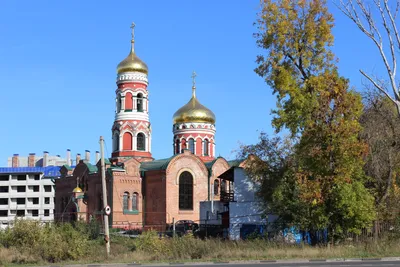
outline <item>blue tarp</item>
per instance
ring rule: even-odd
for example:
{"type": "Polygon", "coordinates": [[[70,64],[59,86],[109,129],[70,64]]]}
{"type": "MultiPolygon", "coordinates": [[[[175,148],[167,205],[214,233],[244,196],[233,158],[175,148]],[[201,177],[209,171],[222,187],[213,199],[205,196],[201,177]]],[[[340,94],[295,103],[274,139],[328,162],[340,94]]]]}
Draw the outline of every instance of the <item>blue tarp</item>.
{"type": "Polygon", "coordinates": [[[37,174],[43,173],[45,178],[46,177],[60,177],[60,166],[49,166],[45,167],[0,167],[0,174],[4,174],[23,173],[39,173],[37,174]]]}
{"type": "MultiPolygon", "coordinates": [[[[285,239],[286,242],[299,244],[303,242],[311,244],[311,237],[309,232],[300,231],[295,227],[285,228],[281,233],[285,239]]],[[[245,240],[248,236],[253,234],[270,238],[270,236],[266,229],[268,229],[266,225],[247,224],[243,224],[240,230],[241,238],[245,240]]],[[[328,240],[328,233],[326,229],[315,232],[316,238],[317,243],[326,243],[328,240]]]]}

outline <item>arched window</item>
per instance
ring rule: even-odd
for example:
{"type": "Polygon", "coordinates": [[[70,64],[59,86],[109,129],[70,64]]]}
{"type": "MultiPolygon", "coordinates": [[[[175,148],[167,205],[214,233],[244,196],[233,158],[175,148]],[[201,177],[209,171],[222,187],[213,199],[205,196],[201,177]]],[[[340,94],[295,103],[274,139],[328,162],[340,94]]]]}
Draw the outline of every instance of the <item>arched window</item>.
{"type": "Polygon", "coordinates": [[[137,194],[136,192],[132,194],[132,210],[139,210],[139,205],[138,192],[137,194]]]}
{"type": "Polygon", "coordinates": [[[180,153],[183,153],[183,150],[187,148],[186,147],[187,144],[185,139],[182,139],[181,142],[181,146],[180,153]]]}
{"type": "Polygon", "coordinates": [[[218,195],[219,193],[219,180],[217,179],[215,179],[214,184],[214,195],[218,195]]]}
{"type": "Polygon", "coordinates": [[[137,136],[137,150],[141,151],[145,151],[145,140],[146,142],[145,138],[145,135],[143,133],[139,133],[137,136]]]}
{"type": "Polygon", "coordinates": [[[114,152],[119,150],[119,135],[116,131],[116,133],[114,133],[113,138],[113,152],[114,152]]]}
{"type": "Polygon", "coordinates": [[[209,143],[208,139],[205,139],[203,143],[203,147],[204,155],[207,156],[209,155],[209,143]]]}
{"type": "Polygon", "coordinates": [[[128,206],[129,198],[129,194],[128,192],[124,192],[123,199],[123,209],[124,211],[129,209],[128,206]]]}
{"type": "Polygon", "coordinates": [[[121,99],[121,96],[118,94],[116,102],[116,112],[119,113],[121,109],[121,104],[122,106],[121,101],[122,103],[121,99]]]}
{"type": "Polygon", "coordinates": [[[137,96],[137,111],[139,112],[143,112],[143,96],[140,92],[137,96]]]}
{"type": "Polygon", "coordinates": [[[179,150],[180,144],[180,142],[178,138],[175,142],[175,154],[179,154],[180,152],[180,148],[179,150]]]}
{"type": "Polygon", "coordinates": [[[194,139],[192,138],[190,138],[188,143],[189,147],[189,151],[190,150],[192,154],[195,154],[195,148],[194,139]]]}
{"type": "Polygon", "coordinates": [[[132,150],[132,134],[128,132],[125,132],[123,136],[123,150],[132,150]]]}
{"type": "Polygon", "coordinates": [[[125,96],[125,106],[124,110],[127,111],[132,111],[133,107],[133,101],[132,97],[133,99],[132,93],[128,92],[127,92],[125,96]]]}
{"type": "Polygon", "coordinates": [[[180,174],[179,181],[179,209],[184,210],[192,210],[193,208],[193,178],[191,173],[187,171],[184,171],[184,172],[180,174]]]}

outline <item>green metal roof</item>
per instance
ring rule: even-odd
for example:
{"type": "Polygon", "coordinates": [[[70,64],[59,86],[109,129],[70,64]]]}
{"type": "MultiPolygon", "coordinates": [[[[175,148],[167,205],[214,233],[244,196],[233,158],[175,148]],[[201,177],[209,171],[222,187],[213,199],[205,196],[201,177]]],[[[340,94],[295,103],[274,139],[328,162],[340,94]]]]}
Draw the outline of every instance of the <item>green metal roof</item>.
{"type": "Polygon", "coordinates": [[[65,167],[68,171],[72,171],[74,169],[69,166],[70,165],[65,164],[62,166],[65,167]]]}
{"type": "Polygon", "coordinates": [[[168,166],[170,162],[175,156],[172,156],[172,157],[164,159],[162,159],[146,162],[142,162],[140,166],[140,170],[143,171],[148,171],[161,170],[165,170],[168,166]]]}
{"type": "Polygon", "coordinates": [[[126,170],[124,168],[119,166],[113,165],[112,165],[107,169],[116,170],[126,170]]]}
{"type": "Polygon", "coordinates": [[[89,171],[89,174],[94,173],[96,173],[98,170],[97,166],[93,165],[90,163],[85,163],[89,171]]]}
{"type": "Polygon", "coordinates": [[[214,164],[220,157],[216,158],[214,160],[207,162],[205,162],[205,165],[209,172],[211,172],[212,168],[212,167],[214,164]]]}
{"type": "Polygon", "coordinates": [[[228,161],[229,166],[232,167],[239,167],[239,165],[245,160],[243,159],[234,159],[236,160],[232,160],[228,161]]]}

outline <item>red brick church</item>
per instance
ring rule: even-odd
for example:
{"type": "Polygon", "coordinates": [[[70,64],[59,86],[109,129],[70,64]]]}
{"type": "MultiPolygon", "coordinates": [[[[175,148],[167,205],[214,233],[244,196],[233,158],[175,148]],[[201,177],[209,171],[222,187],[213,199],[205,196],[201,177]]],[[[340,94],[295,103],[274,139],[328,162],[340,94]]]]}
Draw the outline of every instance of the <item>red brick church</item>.
{"type": "MultiPolygon", "coordinates": [[[[115,119],[112,126],[112,141],[113,145],[111,158],[105,159],[108,202],[111,207],[110,225],[114,227],[163,227],[175,220],[199,220],[200,201],[209,201],[212,195],[211,188],[220,193],[220,187],[228,186],[216,178],[230,168],[230,163],[223,158],[215,156],[215,125],[216,119],[214,113],[200,103],[196,96],[195,73],[193,73],[192,95],[188,103],[179,109],[173,116],[173,154],[170,158],[155,160],[152,156],[152,131],[149,115],[148,67],[136,54],[134,48],[134,23],[132,31],[131,49],[129,55],[117,65],[117,79],[115,119]]],[[[56,220],[62,221],[100,219],[103,210],[100,161],[95,166],[84,160],[80,160],[74,167],[64,165],[61,169],[62,177],[56,181],[56,220]]]]}

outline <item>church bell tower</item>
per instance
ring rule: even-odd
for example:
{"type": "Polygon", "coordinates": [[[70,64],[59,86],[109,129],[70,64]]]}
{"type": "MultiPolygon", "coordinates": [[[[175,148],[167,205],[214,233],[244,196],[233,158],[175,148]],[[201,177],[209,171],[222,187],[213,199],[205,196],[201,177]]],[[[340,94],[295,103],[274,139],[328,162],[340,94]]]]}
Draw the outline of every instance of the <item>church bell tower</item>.
{"type": "Polygon", "coordinates": [[[148,66],[136,55],[134,46],[135,42],[134,33],[135,25],[133,22],[131,26],[132,31],[131,48],[129,55],[117,65],[117,85],[115,103],[116,103],[115,118],[112,128],[112,157],[114,160],[123,161],[128,158],[135,158],[140,161],[146,161],[153,160],[151,153],[151,125],[149,119],[148,79],[148,66]]]}

